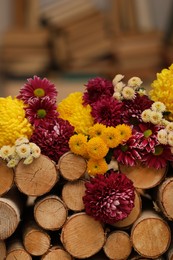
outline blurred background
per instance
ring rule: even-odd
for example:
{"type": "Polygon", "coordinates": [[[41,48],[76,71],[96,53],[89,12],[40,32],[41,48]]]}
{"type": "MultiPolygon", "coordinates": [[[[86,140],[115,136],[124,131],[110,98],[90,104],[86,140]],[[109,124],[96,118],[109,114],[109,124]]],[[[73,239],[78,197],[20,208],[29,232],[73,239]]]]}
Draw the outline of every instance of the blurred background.
{"type": "Polygon", "coordinates": [[[112,79],[115,75],[120,73],[126,76],[127,81],[130,76],[140,76],[145,84],[149,84],[156,78],[156,72],[158,72],[163,68],[171,65],[173,58],[173,44],[172,40],[173,28],[173,0],[74,0],[0,0],[0,92],[1,96],[16,95],[26,79],[35,75],[42,77],[46,77],[58,86],[59,94],[59,101],[69,93],[83,90],[83,86],[91,77],[100,76],[112,79]]]}

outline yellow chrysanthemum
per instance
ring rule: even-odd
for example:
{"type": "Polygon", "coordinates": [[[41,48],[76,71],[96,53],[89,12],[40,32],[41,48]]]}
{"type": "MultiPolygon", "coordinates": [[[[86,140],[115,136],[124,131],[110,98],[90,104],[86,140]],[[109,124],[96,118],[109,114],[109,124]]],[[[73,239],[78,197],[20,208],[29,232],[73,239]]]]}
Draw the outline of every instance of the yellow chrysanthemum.
{"type": "Polygon", "coordinates": [[[120,143],[125,142],[130,138],[132,134],[132,130],[130,126],[123,124],[118,125],[116,126],[116,130],[118,130],[121,141],[122,142],[120,143]]]}
{"type": "Polygon", "coordinates": [[[87,137],[85,135],[81,134],[77,134],[72,136],[71,137],[69,141],[69,146],[71,151],[76,154],[79,155],[86,157],[87,157],[87,137]]]}
{"type": "Polygon", "coordinates": [[[102,158],[105,157],[108,152],[108,148],[106,144],[105,143],[102,138],[98,137],[94,137],[90,139],[87,144],[87,150],[89,157],[90,157],[97,160],[102,158]]]}
{"type": "Polygon", "coordinates": [[[153,101],[159,101],[163,103],[166,107],[166,110],[170,112],[169,119],[169,120],[173,121],[173,101],[172,103],[173,97],[173,64],[168,68],[170,69],[164,69],[160,72],[162,73],[157,73],[157,79],[153,81],[153,82],[151,85],[152,88],[150,92],[149,93],[150,96],[153,101]]]}
{"type": "Polygon", "coordinates": [[[91,139],[93,137],[100,136],[101,137],[106,128],[106,126],[102,124],[97,123],[95,124],[91,127],[90,127],[88,132],[91,139]]]}
{"type": "Polygon", "coordinates": [[[79,92],[77,92],[70,94],[68,97],[61,101],[57,108],[59,115],[59,117],[65,119],[63,120],[68,120],[71,125],[74,126],[75,130],[75,132],[84,134],[88,134],[88,129],[92,126],[94,122],[92,117],[91,114],[91,106],[89,105],[83,106],[83,102],[82,97],[83,93],[79,92]]]}
{"type": "Polygon", "coordinates": [[[110,126],[112,127],[107,127],[103,132],[102,137],[104,141],[109,148],[114,148],[118,146],[121,142],[119,131],[114,127],[110,126]]]}
{"type": "Polygon", "coordinates": [[[4,146],[5,145],[13,145],[18,138],[22,136],[29,138],[31,138],[30,137],[32,133],[32,127],[31,125],[25,117],[25,114],[24,105],[22,101],[15,98],[13,100],[11,96],[4,98],[0,98],[0,147],[4,146]]]}
{"type": "Polygon", "coordinates": [[[87,166],[87,170],[89,175],[95,176],[97,174],[103,174],[107,172],[108,168],[108,166],[104,158],[103,158],[99,160],[97,160],[90,158],[88,161],[87,166]]]}

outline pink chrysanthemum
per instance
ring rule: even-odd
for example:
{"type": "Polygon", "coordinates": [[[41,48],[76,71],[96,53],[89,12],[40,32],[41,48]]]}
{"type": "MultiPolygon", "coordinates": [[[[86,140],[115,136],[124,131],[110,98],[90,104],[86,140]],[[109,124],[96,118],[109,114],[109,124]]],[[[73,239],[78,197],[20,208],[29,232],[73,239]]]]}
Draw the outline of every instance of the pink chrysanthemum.
{"type": "Polygon", "coordinates": [[[140,96],[137,92],[135,98],[136,99],[129,100],[125,100],[123,101],[124,105],[123,116],[123,121],[125,124],[132,125],[137,125],[142,122],[141,115],[141,114],[145,109],[149,109],[151,106],[153,102],[153,101],[150,100],[147,95],[144,95],[140,96]]]}
{"type": "Polygon", "coordinates": [[[104,175],[96,175],[96,178],[91,178],[90,182],[86,182],[85,187],[86,185],[86,190],[85,195],[83,198],[86,213],[91,216],[100,221],[104,223],[113,224],[117,221],[122,220],[127,217],[130,213],[134,206],[134,201],[135,197],[134,188],[132,181],[128,179],[125,175],[121,173],[117,173],[112,170],[111,172],[104,175]]]}
{"type": "Polygon", "coordinates": [[[173,154],[172,154],[169,146],[163,145],[156,145],[153,152],[147,153],[142,157],[142,163],[146,166],[152,168],[152,167],[158,169],[166,167],[168,163],[168,161],[173,161],[173,154]]]}
{"type": "Polygon", "coordinates": [[[55,102],[53,101],[55,100],[51,100],[50,97],[46,96],[41,99],[37,98],[30,98],[28,101],[28,105],[25,110],[26,110],[26,116],[31,124],[35,125],[36,126],[42,121],[48,121],[54,119],[56,119],[58,116],[57,107],[55,102]]]}
{"type": "Polygon", "coordinates": [[[103,124],[107,126],[114,126],[114,127],[119,124],[121,124],[122,118],[121,119],[123,107],[123,103],[117,100],[112,97],[104,97],[101,99],[93,104],[91,114],[92,115],[94,119],[94,123],[99,123],[103,124]]]}
{"type": "Polygon", "coordinates": [[[69,145],[68,143],[70,138],[74,133],[74,127],[70,125],[68,121],[58,118],[57,120],[51,121],[47,124],[47,122],[46,121],[40,122],[38,126],[36,127],[32,136],[31,137],[31,141],[38,145],[40,147],[42,154],[46,155],[51,159],[57,163],[60,157],[69,150],[69,145]]]}
{"type": "Polygon", "coordinates": [[[28,103],[28,100],[31,98],[36,97],[41,98],[49,95],[50,99],[56,100],[57,96],[58,93],[54,84],[52,83],[47,79],[46,78],[42,79],[40,77],[36,76],[32,77],[34,78],[29,78],[22,88],[20,89],[19,94],[16,98],[20,99],[24,101],[24,103],[28,103]]]}
{"type": "Polygon", "coordinates": [[[140,140],[143,136],[143,134],[135,131],[134,129],[133,131],[133,135],[129,138],[127,142],[123,144],[120,144],[115,150],[114,148],[113,154],[114,158],[120,163],[128,166],[132,166],[136,165],[138,160],[141,160],[142,156],[142,152],[140,148],[140,140]]]}
{"type": "Polygon", "coordinates": [[[99,77],[95,77],[97,78],[90,79],[86,85],[85,83],[86,89],[83,96],[84,104],[90,104],[92,107],[92,104],[96,102],[102,98],[103,96],[106,97],[106,96],[110,97],[112,96],[114,92],[114,88],[112,82],[108,80],[99,77]]]}

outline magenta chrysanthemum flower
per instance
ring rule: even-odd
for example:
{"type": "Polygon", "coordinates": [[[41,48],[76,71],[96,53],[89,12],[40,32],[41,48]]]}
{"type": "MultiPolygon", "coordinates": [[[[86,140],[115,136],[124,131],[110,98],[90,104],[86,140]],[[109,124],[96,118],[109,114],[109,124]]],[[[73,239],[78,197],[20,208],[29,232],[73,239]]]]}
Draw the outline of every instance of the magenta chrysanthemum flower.
{"type": "Polygon", "coordinates": [[[138,132],[133,129],[133,135],[129,138],[127,142],[123,144],[121,144],[116,148],[114,149],[113,154],[114,158],[120,163],[129,166],[133,166],[137,164],[137,161],[141,160],[142,156],[142,152],[140,148],[140,140],[143,136],[143,134],[138,132]]]}
{"type": "Polygon", "coordinates": [[[93,104],[91,114],[92,115],[94,119],[94,123],[101,123],[107,126],[115,126],[122,123],[122,119],[123,103],[117,100],[112,97],[104,97],[101,99],[93,104]]]}
{"type": "Polygon", "coordinates": [[[163,145],[158,145],[154,147],[154,152],[146,153],[142,158],[142,163],[146,166],[152,168],[152,167],[158,169],[166,167],[168,163],[168,161],[173,161],[173,154],[172,154],[169,146],[163,145]]]}
{"type": "Polygon", "coordinates": [[[123,101],[124,105],[123,117],[123,121],[125,124],[132,125],[137,125],[142,122],[143,122],[141,118],[141,114],[145,109],[149,109],[151,106],[153,102],[154,101],[151,101],[147,95],[140,96],[137,92],[135,98],[136,99],[129,100],[125,100],[123,101]]]}
{"type": "Polygon", "coordinates": [[[34,132],[32,136],[31,137],[31,141],[35,143],[40,147],[41,151],[42,154],[46,155],[51,159],[57,163],[60,157],[70,149],[68,143],[70,138],[74,133],[74,127],[70,125],[68,121],[58,118],[57,120],[51,121],[48,124],[46,121],[41,122],[34,130],[34,132]]]}
{"type": "Polygon", "coordinates": [[[36,76],[32,77],[34,78],[29,78],[22,88],[20,89],[19,94],[16,98],[20,99],[24,101],[24,103],[28,103],[28,100],[31,98],[36,97],[41,98],[49,95],[50,99],[56,100],[57,96],[58,93],[54,84],[52,83],[47,79],[46,78],[42,79],[40,77],[36,76]]]}
{"type": "Polygon", "coordinates": [[[114,88],[112,82],[108,80],[99,77],[95,77],[97,78],[90,79],[86,85],[85,83],[86,89],[83,96],[84,104],[90,104],[92,107],[92,104],[96,102],[101,99],[104,95],[105,98],[106,96],[110,97],[112,96],[114,92],[114,88]]]}
{"type": "Polygon", "coordinates": [[[35,125],[36,126],[42,121],[48,121],[54,119],[56,119],[58,116],[57,107],[55,102],[53,101],[55,100],[51,100],[50,97],[46,96],[41,99],[37,98],[30,98],[28,101],[28,107],[26,107],[26,116],[31,124],[35,125]]]}
{"type": "Polygon", "coordinates": [[[100,221],[104,223],[113,224],[117,221],[122,220],[127,217],[130,213],[134,206],[134,201],[135,197],[134,188],[132,181],[128,179],[125,175],[121,173],[117,173],[112,170],[105,175],[98,175],[97,174],[95,178],[91,178],[90,182],[86,182],[86,190],[85,195],[83,198],[86,213],[91,216],[100,221]]]}

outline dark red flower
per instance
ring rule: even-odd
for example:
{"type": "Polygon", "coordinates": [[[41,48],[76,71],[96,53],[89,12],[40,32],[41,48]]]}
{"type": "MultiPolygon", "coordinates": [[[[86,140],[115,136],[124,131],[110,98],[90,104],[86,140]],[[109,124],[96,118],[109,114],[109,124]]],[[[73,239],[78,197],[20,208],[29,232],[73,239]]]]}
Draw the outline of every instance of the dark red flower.
{"type": "Polygon", "coordinates": [[[119,101],[112,97],[102,97],[101,99],[93,104],[91,114],[92,115],[94,119],[94,123],[101,123],[107,126],[115,126],[122,123],[122,119],[123,103],[120,101],[119,101]]]}
{"type": "Polygon", "coordinates": [[[111,172],[104,175],[97,175],[88,182],[86,182],[86,190],[85,195],[83,198],[86,213],[91,216],[100,221],[104,223],[112,224],[127,217],[130,213],[134,206],[134,201],[135,197],[134,188],[132,181],[128,179],[125,175],[121,173],[117,173],[112,170],[111,172]]]}
{"type": "Polygon", "coordinates": [[[35,143],[40,147],[42,154],[46,155],[51,159],[57,163],[60,157],[69,150],[69,145],[68,143],[70,138],[74,133],[74,127],[70,125],[68,121],[59,118],[57,119],[49,122],[45,121],[40,122],[38,126],[34,129],[33,135],[31,137],[31,141],[35,143]]]}
{"type": "Polygon", "coordinates": [[[16,98],[20,99],[24,101],[24,103],[28,103],[28,100],[31,98],[36,97],[41,98],[49,95],[50,99],[56,100],[57,96],[58,93],[54,84],[52,83],[47,79],[46,78],[42,79],[40,77],[36,76],[32,77],[34,78],[29,78],[22,88],[20,89],[19,94],[16,98]]]}
{"type": "Polygon", "coordinates": [[[86,89],[83,96],[84,104],[89,104],[91,105],[99,100],[104,96],[106,97],[107,96],[109,97],[113,95],[114,91],[114,88],[112,82],[108,80],[104,79],[100,77],[95,77],[97,78],[90,79],[86,85],[85,83],[86,89]]]}

